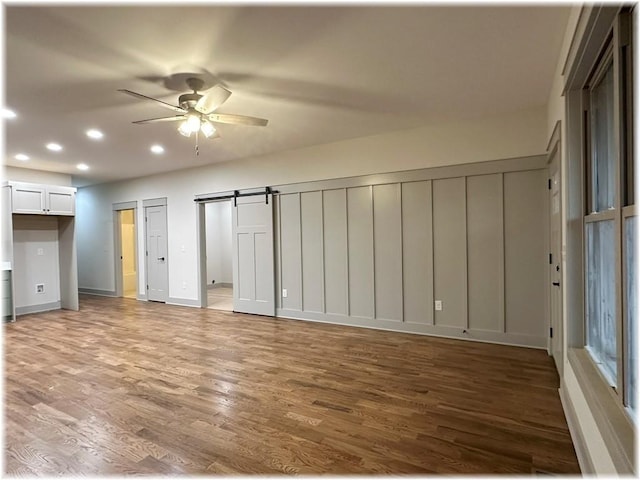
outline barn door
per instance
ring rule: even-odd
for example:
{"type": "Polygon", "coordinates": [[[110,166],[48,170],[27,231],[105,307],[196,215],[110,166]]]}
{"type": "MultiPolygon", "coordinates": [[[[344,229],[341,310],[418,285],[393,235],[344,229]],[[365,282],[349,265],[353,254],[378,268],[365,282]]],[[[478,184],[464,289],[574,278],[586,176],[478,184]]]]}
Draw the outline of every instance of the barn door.
{"type": "Polygon", "coordinates": [[[275,312],[274,267],[273,224],[273,207],[272,194],[243,197],[237,198],[232,214],[233,254],[233,297],[234,311],[238,312],[274,316],[275,312]]]}

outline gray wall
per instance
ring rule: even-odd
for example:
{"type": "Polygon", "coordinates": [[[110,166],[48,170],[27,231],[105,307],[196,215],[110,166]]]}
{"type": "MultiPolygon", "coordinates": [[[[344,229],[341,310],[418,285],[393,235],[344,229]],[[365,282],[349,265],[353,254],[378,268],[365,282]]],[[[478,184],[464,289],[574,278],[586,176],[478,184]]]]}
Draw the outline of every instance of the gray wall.
{"type": "Polygon", "coordinates": [[[277,198],[277,315],[286,317],[531,346],[545,348],[548,329],[546,290],[547,229],[546,170],[543,159],[530,158],[485,164],[428,170],[370,178],[364,177],[286,186],[277,198]],[[434,300],[442,301],[442,311],[434,311],[434,300]],[[287,298],[282,297],[282,289],[287,289],[287,298]]]}
{"type": "Polygon", "coordinates": [[[13,215],[13,256],[14,262],[13,269],[15,293],[14,304],[19,311],[24,308],[50,304],[60,302],[60,274],[58,218],[54,216],[36,215],[13,215]],[[36,293],[36,284],[44,284],[44,293],[36,293]]]}

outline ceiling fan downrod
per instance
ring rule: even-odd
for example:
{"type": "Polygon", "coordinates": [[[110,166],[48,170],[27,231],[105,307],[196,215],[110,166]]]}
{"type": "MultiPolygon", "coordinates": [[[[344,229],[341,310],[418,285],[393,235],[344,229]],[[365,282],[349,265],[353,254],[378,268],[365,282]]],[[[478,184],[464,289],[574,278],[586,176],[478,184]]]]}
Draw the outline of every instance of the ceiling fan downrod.
{"type": "Polygon", "coordinates": [[[194,93],[196,93],[200,90],[201,90],[204,85],[204,81],[202,79],[194,77],[189,77],[186,81],[187,86],[191,89],[192,89],[194,93]]]}

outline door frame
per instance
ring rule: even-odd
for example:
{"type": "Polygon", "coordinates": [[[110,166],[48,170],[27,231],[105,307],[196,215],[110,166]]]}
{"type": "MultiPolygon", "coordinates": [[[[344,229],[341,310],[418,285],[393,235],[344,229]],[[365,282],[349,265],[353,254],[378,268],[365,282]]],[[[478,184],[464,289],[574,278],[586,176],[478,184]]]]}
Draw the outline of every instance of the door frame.
{"type": "Polygon", "coordinates": [[[548,289],[549,327],[553,334],[549,336],[548,353],[554,359],[558,372],[562,377],[565,352],[564,341],[564,306],[563,293],[564,289],[563,280],[563,253],[562,249],[563,219],[562,194],[563,196],[562,181],[561,121],[557,121],[548,145],[547,164],[549,170],[548,211],[549,252],[552,256],[553,244],[552,234],[553,228],[553,189],[551,172],[557,168],[559,209],[557,220],[559,232],[557,258],[551,258],[548,267],[548,289]],[[557,305],[558,315],[557,324],[554,324],[554,306],[553,301],[554,289],[559,289],[559,305],[557,305]],[[553,286],[555,268],[559,268],[557,278],[560,286],[553,286]],[[554,354],[558,349],[560,353],[558,359],[554,354]]]}
{"type": "MultiPolygon", "coordinates": [[[[143,224],[143,233],[145,254],[144,257],[144,285],[148,287],[148,256],[147,233],[147,223],[146,218],[143,224]]],[[[162,206],[167,207],[167,197],[161,197],[159,198],[143,200],[143,216],[146,216],[146,207],[157,207],[162,206]]],[[[169,303],[169,286],[168,281],[170,277],[169,272],[169,260],[167,255],[167,301],[164,303],[169,303]]],[[[166,211],[167,217],[167,228],[165,232],[166,239],[168,244],[168,211],[166,211]]],[[[148,301],[148,288],[145,289],[144,299],[148,301]]]]}
{"type": "Polygon", "coordinates": [[[139,238],[137,201],[131,201],[129,202],[121,202],[112,204],[114,232],[114,268],[115,290],[115,294],[118,298],[123,296],[123,278],[121,256],[122,258],[122,247],[120,235],[121,231],[120,218],[120,211],[127,210],[134,210],[134,232],[135,244],[136,266],[136,300],[146,300],[146,295],[139,294],[140,266],[140,259],[138,246],[139,242],[139,238]]]}
{"type": "Polygon", "coordinates": [[[205,210],[207,202],[196,202],[195,205],[196,210],[197,246],[197,255],[198,259],[197,264],[197,274],[199,281],[197,304],[200,308],[207,308],[208,304],[207,295],[207,285],[206,246],[206,215],[205,210]]]}
{"type": "Polygon", "coordinates": [[[196,202],[197,243],[197,254],[198,258],[197,265],[197,275],[199,282],[197,305],[201,308],[208,308],[208,290],[207,267],[207,243],[206,220],[206,204],[218,202],[231,202],[230,198],[226,197],[225,198],[215,199],[204,201],[196,202]]]}

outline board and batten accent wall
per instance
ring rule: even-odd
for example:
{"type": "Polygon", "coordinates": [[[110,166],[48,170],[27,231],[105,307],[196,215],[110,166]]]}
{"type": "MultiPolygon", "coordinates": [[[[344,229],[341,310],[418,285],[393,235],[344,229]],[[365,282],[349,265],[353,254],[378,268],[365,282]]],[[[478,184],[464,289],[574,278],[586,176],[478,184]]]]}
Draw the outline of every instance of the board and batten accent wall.
{"type": "Polygon", "coordinates": [[[541,156],[438,168],[274,187],[280,192],[276,199],[276,294],[277,316],[407,332],[546,348],[548,331],[547,282],[547,179],[546,158],[541,156]],[[442,310],[435,310],[435,300],[442,301],[442,310]]]}

